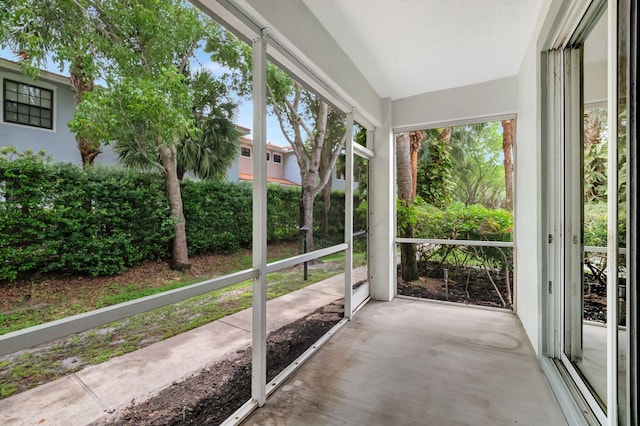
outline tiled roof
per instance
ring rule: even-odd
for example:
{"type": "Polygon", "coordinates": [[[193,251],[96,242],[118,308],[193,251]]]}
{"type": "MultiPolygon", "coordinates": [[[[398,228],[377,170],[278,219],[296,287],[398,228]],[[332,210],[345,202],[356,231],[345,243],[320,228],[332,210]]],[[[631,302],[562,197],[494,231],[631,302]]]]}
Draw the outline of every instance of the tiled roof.
{"type": "MultiPolygon", "coordinates": [[[[281,184],[279,185],[295,186],[299,187],[301,185],[297,183],[286,179],[284,179],[271,177],[267,177],[267,182],[270,183],[281,184]]],[[[248,181],[253,181],[253,175],[244,173],[239,173],[239,180],[248,181]]]]}

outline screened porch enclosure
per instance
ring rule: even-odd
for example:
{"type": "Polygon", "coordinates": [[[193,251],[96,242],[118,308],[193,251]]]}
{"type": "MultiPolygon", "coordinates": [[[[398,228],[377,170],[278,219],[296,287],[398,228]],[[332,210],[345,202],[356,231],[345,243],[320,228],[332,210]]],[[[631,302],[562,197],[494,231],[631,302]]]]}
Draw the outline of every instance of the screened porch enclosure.
{"type": "Polygon", "coordinates": [[[344,117],[346,125],[344,239],[337,244],[275,262],[267,262],[267,199],[266,162],[253,162],[252,268],[140,300],[95,311],[2,336],[1,355],[251,279],[252,307],[243,313],[251,346],[251,397],[223,424],[467,424],[634,425],[638,423],[637,300],[637,2],[630,0],[479,0],[472,2],[353,0],[196,0],[192,2],[252,47],[253,156],[266,158],[268,102],[267,63],[274,64],[344,117]],[[398,296],[398,244],[448,244],[452,241],[404,238],[397,234],[397,171],[394,133],[506,119],[514,119],[515,158],[513,239],[492,244],[510,250],[513,283],[512,312],[421,301],[398,296]],[[337,325],[281,373],[267,381],[267,337],[274,312],[268,310],[268,274],[338,253],[344,256],[339,293],[344,299],[344,314],[337,325]],[[585,243],[585,111],[600,107],[608,109],[598,144],[606,140],[607,194],[618,194],[625,178],[624,196],[605,198],[605,243],[592,245],[585,243]],[[367,170],[365,205],[358,220],[355,190],[364,183],[355,172],[359,166],[367,170]],[[604,321],[585,319],[584,306],[598,296],[604,321]],[[582,280],[591,266],[600,272],[599,294],[582,280]],[[355,274],[354,255],[366,257],[363,276],[355,274]],[[596,40],[598,55],[586,57],[587,40],[596,40]],[[365,140],[354,141],[355,123],[364,128],[365,140]]]}

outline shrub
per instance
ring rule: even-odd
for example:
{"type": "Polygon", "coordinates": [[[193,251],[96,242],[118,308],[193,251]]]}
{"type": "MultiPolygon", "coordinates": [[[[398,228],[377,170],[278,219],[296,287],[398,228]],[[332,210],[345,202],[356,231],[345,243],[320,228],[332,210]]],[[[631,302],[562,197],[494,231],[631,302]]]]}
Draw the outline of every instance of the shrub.
{"type": "Polygon", "coordinates": [[[159,177],[117,169],[111,169],[96,167],[84,172],[74,165],[46,162],[42,159],[22,157],[9,161],[4,157],[0,161],[0,280],[14,280],[20,273],[31,272],[84,273],[95,276],[121,273],[126,267],[137,264],[145,260],[165,257],[173,227],[164,193],[164,183],[159,177]]]}
{"type": "MultiPolygon", "coordinates": [[[[85,171],[74,165],[48,162],[43,155],[17,154],[14,149],[3,149],[0,156],[0,282],[15,280],[20,274],[35,273],[87,274],[95,276],[119,274],[126,268],[146,261],[167,258],[174,226],[165,192],[165,183],[161,176],[117,168],[93,167],[85,171]]],[[[187,181],[181,184],[189,254],[230,253],[241,247],[250,248],[252,243],[252,186],[244,183],[202,182],[187,181]]],[[[269,185],[267,195],[267,238],[270,243],[298,239],[299,202],[301,189],[269,185]]],[[[344,231],[344,193],[332,194],[331,220],[332,234],[341,236],[344,231]]],[[[316,220],[319,224],[322,205],[316,207],[316,220]]]]}
{"type": "MultiPolygon", "coordinates": [[[[512,241],[513,223],[513,217],[511,213],[505,210],[499,210],[488,209],[480,205],[465,206],[461,203],[454,203],[445,210],[441,210],[428,204],[418,203],[414,206],[416,217],[416,238],[427,238],[461,240],[492,241],[512,241]]],[[[491,247],[470,247],[465,251],[478,260],[496,267],[503,267],[507,264],[512,263],[512,250],[507,250],[491,247]]],[[[445,252],[445,256],[450,252],[453,246],[448,246],[445,252]]]]}

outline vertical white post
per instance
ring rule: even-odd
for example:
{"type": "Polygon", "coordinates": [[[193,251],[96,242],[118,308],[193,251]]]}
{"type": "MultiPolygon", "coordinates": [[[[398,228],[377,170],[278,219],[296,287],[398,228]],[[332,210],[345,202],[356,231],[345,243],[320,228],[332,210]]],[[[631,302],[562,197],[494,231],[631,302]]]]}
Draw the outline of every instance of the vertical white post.
{"type": "Polygon", "coordinates": [[[346,115],[346,129],[345,144],[346,148],[345,175],[345,241],[348,245],[345,255],[344,292],[344,313],[345,317],[351,320],[353,315],[354,307],[352,302],[353,286],[352,280],[353,276],[353,182],[353,126],[354,128],[353,112],[346,115]]]}
{"type": "Polygon", "coordinates": [[[618,142],[618,131],[617,127],[618,115],[617,99],[618,85],[618,36],[618,12],[617,1],[608,0],[608,58],[607,62],[608,80],[608,172],[607,203],[608,207],[607,268],[607,425],[616,426],[618,422],[618,346],[617,319],[618,315],[617,302],[618,280],[618,142]]]}
{"type": "Polygon", "coordinates": [[[267,187],[266,182],[266,52],[265,29],[260,36],[253,40],[253,138],[253,243],[252,247],[253,267],[259,271],[258,277],[254,279],[253,285],[252,312],[252,398],[257,402],[258,406],[264,405],[266,398],[266,260],[267,253],[266,234],[267,187]]]}
{"type": "Polygon", "coordinates": [[[392,102],[389,98],[382,100],[383,110],[383,124],[375,129],[374,142],[375,157],[370,161],[370,171],[376,171],[369,174],[369,180],[370,188],[368,192],[371,217],[370,227],[371,231],[370,258],[369,270],[371,275],[370,288],[371,297],[375,300],[390,301],[395,297],[396,289],[395,222],[395,175],[394,171],[395,155],[394,143],[392,131],[392,102]]]}

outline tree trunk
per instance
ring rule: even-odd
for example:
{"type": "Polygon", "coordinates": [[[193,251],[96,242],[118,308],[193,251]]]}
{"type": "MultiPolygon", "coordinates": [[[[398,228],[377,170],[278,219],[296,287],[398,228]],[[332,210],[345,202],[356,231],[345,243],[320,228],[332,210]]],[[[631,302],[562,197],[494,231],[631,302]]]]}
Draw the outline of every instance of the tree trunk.
{"type": "Polygon", "coordinates": [[[505,209],[509,211],[513,211],[513,161],[512,157],[513,137],[513,131],[512,120],[502,120],[503,134],[503,145],[504,159],[505,181],[505,188],[506,200],[505,209]]]}
{"type": "MultiPolygon", "coordinates": [[[[331,205],[331,201],[332,179],[330,179],[328,184],[323,188],[321,193],[323,198],[323,209],[320,227],[321,235],[325,238],[329,236],[330,228],[329,220],[331,205]]],[[[332,151],[334,147],[332,143],[326,143],[334,141],[325,141],[320,158],[319,173],[321,176],[327,173],[331,174],[332,172],[331,165],[332,151]]]]}
{"type": "Polygon", "coordinates": [[[176,222],[174,229],[175,233],[172,243],[172,261],[171,265],[172,269],[181,270],[189,269],[191,265],[188,258],[187,244],[185,224],[185,220],[181,195],[180,183],[177,174],[176,148],[159,143],[159,150],[162,161],[166,183],[167,196],[169,201],[171,214],[176,222]]]}
{"type": "Polygon", "coordinates": [[[330,218],[331,200],[331,185],[329,184],[324,187],[322,191],[323,203],[323,213],[322,217],[320,231],[321,229],[321,235],[325,238],[329,236],[330,228],[330,223],[329,216],[330,218]]]}
{"type": "Polygon", "coordinates": [[[308,231],[306,232],[307,244],[307,252],[310,252],[314,250],[314,243],[313,220],[313,207],[315,195],[310,191],[304,191],[301,195],[301,202],[303,225],[307,227],[308,231]]]}
{"type": "Polygon", "coordinates": [[[418,163],[418,155],[422,145],[425,135],[422,131],[413,131],[409,132],[410,148],[411,172],[412,178],[412,202],[416,199],[417,193],[417,185],[418,163]]]}
{"type": "Polygon", "coordinates": [[[409,136],[407,132],[397,134],[396,139],[396,149],[398,198],[404,201],[409,205],[413,205],[412,193],[413,195],[412,181],[411,166],[410,151],[409,136]]]}
{"type": "MultiPolygon", "coordinates": [[[[413,195],[411,165],[410,140],[408,132],[404,132],[396,135],[397,184],[398,188],[398,197],[409,209],[413,204],[413,195]]],[[[416,245],[403,243],[401,246],[401,276],[404,281],[410,281],[418,279],[419,275],[416,256],[416,245]]],[[[413,225],[404,223],[402,237],[409,238],[413,238],[414,234],[413,225]]]]}
{"type": "MultiPolygon", "coordinates": [[[[70,67],[70,81],[74,94],[74,102],[77,105],[83,101],[86,93],[94,90],[95,86],[93,79],[85,73],[81,58],[79,56],[70,67]]],[[[99,142],[76,136],[76,141],[81,157],[83,169],[93,164],[96,156],[101,153],[99,142]]]]}

